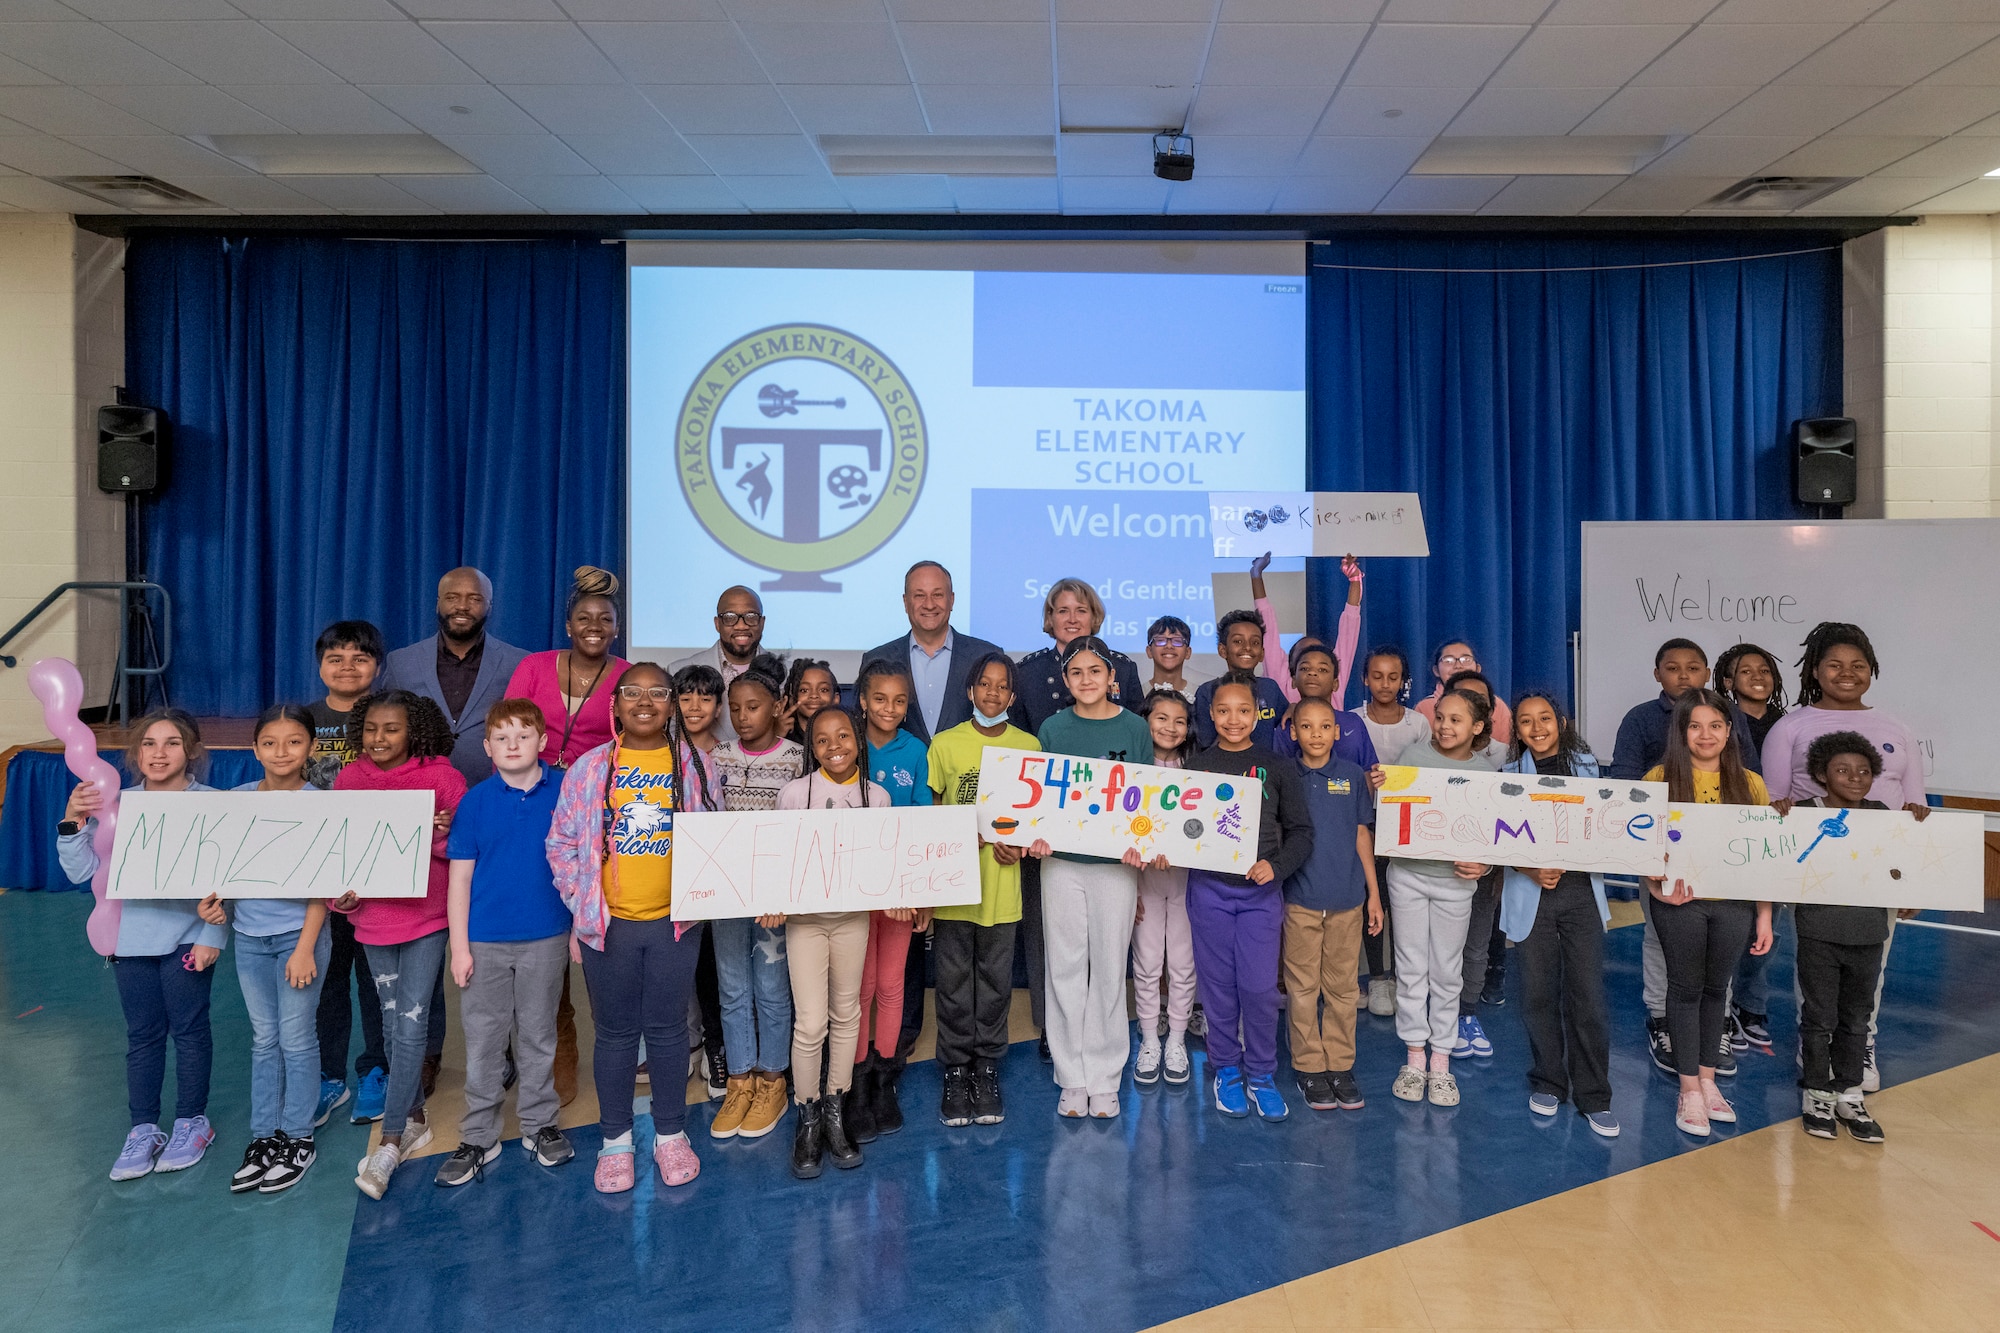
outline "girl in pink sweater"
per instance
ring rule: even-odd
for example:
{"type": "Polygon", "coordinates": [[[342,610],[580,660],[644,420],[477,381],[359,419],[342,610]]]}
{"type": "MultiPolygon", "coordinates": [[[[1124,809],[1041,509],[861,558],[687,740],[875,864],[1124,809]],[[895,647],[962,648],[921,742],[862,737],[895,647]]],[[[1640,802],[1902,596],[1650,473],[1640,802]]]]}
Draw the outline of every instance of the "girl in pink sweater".
{"type": "Polygon", "coordinates": [[[448,760],[454,744],[450,726],[436,703],[407,691],[395,690],[371,695],[357,702],[349,721],[349,745],[359,757],[341,769],[334,790],[427,790],[433,793],[435,811],[427,894],[423,899],[360,899],[350,891],[328,905],[348,915],[363,946],[383,1010],[383,1031],[389,1057],[389,1076],[379,1146],[360,1162],[355,1182],[362,1191],[380,1200],[397,1165],[432,1137],[424,1118],[421,1078],[429,1020],[429,1006],[442,966],[447,940],[448,857],[445,834],[465,790],[464,779],[448,760]]]}

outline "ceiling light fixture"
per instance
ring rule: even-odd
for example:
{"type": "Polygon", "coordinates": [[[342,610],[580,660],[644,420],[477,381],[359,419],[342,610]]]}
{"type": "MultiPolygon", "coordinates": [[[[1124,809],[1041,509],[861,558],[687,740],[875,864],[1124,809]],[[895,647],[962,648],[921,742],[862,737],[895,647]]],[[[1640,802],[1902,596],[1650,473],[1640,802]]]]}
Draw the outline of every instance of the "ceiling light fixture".
{"type": "Polygon", "coordinates": [[[1414,175],[1631,175],[1667,149],[1672,140],[1662,136],[1567,135],[1563,136],[1444,136],[1435,140],[1409,172],[1414,175]]]}
{"type": "Polygon", "coordinates": [[[819,135],[818,144],[835,176],[946,175],[950,176],[1035,177],[1056,175],[1055,140],[1050,135],[828,135],[819,135]]]}

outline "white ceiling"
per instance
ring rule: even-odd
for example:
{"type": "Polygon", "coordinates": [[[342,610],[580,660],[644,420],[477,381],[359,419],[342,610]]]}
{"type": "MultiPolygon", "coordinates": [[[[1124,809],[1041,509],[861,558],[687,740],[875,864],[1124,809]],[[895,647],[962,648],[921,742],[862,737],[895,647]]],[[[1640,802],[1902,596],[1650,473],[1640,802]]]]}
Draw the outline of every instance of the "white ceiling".
{"type": "Polygon", "coordinates": [[[1801,212],[1850,215],[1999,210],[2000,78],[2000,0],[62,0],[0,0],[0,208],[116,213],[44,177],[139,173],[159,177],[243,214],[843,212],[1684,214],[1747,175],[1862,176],[1801,212]],[[1197,177],[1184,185],[1154,179],[1146,134],[1060,134],[1056,177],[833,176],[817,135],[1049,135],[1064,127],[1169,127],[1184,119],[1196,141],[1197,177]],[[430,133],[479,170],[457,175],[263,176],[209,148],[205,135],[430,133]],[[1632,177],[1407,174],[1438,136],[1668,135],[1673,145],[1632,177]]]}

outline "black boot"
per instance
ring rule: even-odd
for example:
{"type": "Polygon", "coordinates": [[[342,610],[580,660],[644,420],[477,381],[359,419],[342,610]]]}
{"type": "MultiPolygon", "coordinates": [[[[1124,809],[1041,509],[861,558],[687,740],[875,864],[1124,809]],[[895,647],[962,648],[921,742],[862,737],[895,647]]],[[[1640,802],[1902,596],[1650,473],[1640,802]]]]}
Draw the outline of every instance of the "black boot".
{"type": "Polygon", "coordinates": [[[837,1099],[842,1102],[842,1119],[848,1136],[856,1145],[874,1141],[878,1136],[878,1127],[872,1103],[878,1070],[876,1062],[872,1059],[855,1067],[851,1088],[837,1099]]]}
{"type": "Polygon", "coordinates": [[[821,1117],[822,1138],[827,1155],[831,1157],[835,1166],[845,1169],[857,1167],[862,1163],[861,1149],[852,1139],[844,1122],[841,1097],[830,1096],[824,1099],[821,1117]]]}
{"type": "Polygon", "coordinates": [[[898,1058],[878,1062],[872,1103],[875,1128],[883,1135],[896,1133],[903,1127],[904,1118],[900,1108],[898,1095],[902,1064],[898,1058]]]}
{"type": "Polygon", "coordinates": [[[797,1105],[795,1135],[790,1168],[794,1176],[801,1180],[817,1178],[822,1173],[822,1156],[824,1147],[822,1101],[815,1099],[797,1105]]]}

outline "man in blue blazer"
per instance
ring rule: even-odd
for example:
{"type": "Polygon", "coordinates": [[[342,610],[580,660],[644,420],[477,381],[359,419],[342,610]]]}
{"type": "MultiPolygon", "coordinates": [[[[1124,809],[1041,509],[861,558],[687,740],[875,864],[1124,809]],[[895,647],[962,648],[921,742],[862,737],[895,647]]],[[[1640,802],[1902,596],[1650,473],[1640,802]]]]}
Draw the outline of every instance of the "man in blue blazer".
{"type": "Polygon", "coordinates": [[[1001,651],[991,642],[956,632],[949,622],[955,601],[951,573],[936,561],[922,560],[905,572],[903,602],[911,633],[863,653],[862,662],[882,659],[910,669],[912,684],[912,704],[903,726],[927,745],[935,735],[972,718],[967,676],[971,664],[986,654],[1001,651]]]}
{"type": "Polygon", "coordinates": [[[455,735],[451,759],[470,787],[491,775],[493,768],[484,748],[485,714],[500,698],[526,651],[486,634],[492,601],[491,579],[474,567],[461,567],[448,572],[439,582],[436,615],[439,633],[389,653],[380,688],[408,690],[439,703],[455,735]]]}

